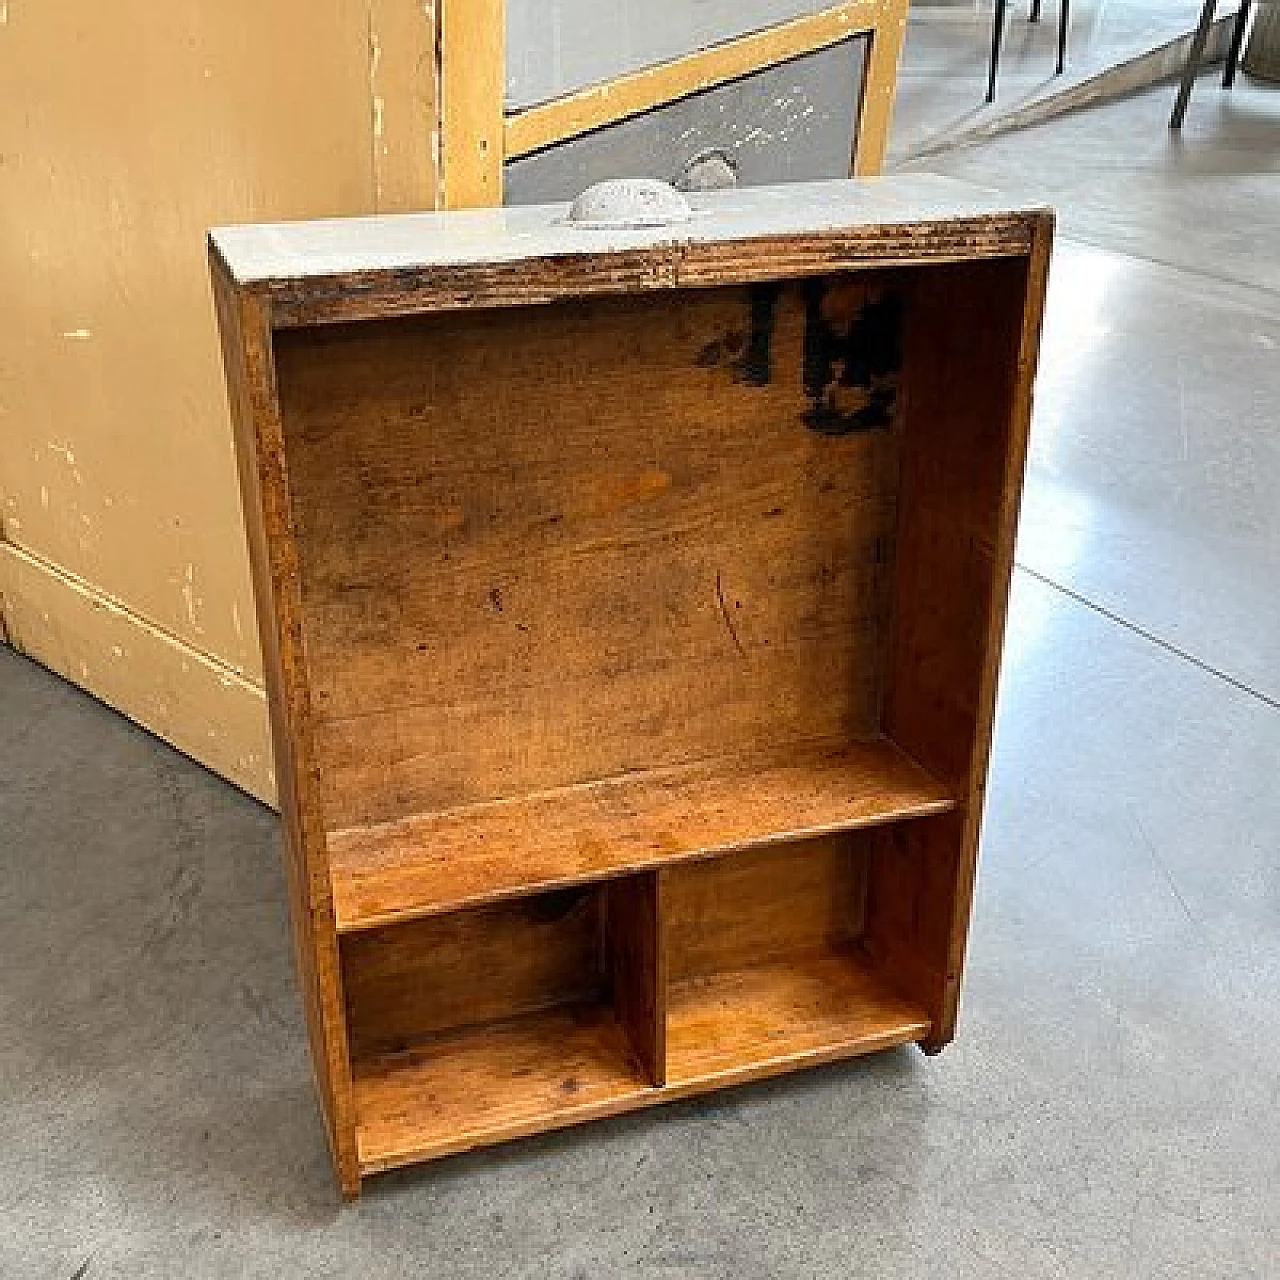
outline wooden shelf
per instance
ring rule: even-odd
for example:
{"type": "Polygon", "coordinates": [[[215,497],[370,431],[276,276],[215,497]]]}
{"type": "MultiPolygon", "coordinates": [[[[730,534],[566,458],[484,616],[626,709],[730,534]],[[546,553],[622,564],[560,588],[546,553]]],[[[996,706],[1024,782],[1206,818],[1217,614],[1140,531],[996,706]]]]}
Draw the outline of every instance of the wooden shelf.
{"type": "Polygon", "coordinates": [[[630,1110],[662,1096],[678,1096],[919,1040],[930,1033],[930,1019],[921,1008],[901,999],[877,976],[855,947],[790,956],[757,966],[674,984],[669,996],[667,1031],[667,1085],[651,1087],[613,1010],[604,1004],[563,1006],[438,1036],[403,1052],[353,1061],[353,1078],[360,1171],[368,1174],[630,1110]]]}
{"type": "Polygon", "coordinates": [[[605,1005],[587,1004],[557,1008],[445,1034],[406,1051],[352,1062],[359,1160],[363,1175],[625,1110],[652,1093],[613,1010],[605,1005]]]}
{"type": "Polygon", "coordinates": [[[904,1000],[880,979],[855,945],[792,955],[752,967],[688,979],[673,985],[668,998],[667,1041],[667,1079],[670,1090],[725,1084],[777,1074],[796,1066],[848,1057],[923,1039],[931,1030],[930,1016],[919,1006],[904,1000]]]}
{"type": "Polygon", "coordinates": [[[340,933],[369,928],[532,891],[588,881],[669,862],[946,811],[956,805],[955,795],[885,738],[865,743],[790,747],[785,757],[720,760],[658,771],[330,834],[328,840],[335,910],[340,933]]]}

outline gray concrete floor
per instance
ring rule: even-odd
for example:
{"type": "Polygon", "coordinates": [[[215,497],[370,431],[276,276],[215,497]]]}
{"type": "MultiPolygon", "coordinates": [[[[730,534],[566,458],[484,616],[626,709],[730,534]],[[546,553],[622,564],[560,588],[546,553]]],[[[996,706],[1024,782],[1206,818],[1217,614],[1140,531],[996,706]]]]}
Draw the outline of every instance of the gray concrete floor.
{"type": "MultiPolygon", "coordinates": [[[[1046,0],[1039,24],[1029,23],[1030,0],[1014,0],[1006,24],[996,103],[989,108],[985,103],[994,0],[948,6],[929,4],[915,11],[908,30],[899,81],[890,157],[900,159],[945,140],[1144,53],[1195,28],[1202,0],[1072,0],[1067,63],[1063,77],[1055,75],[1059,0],[1046,0]]],[[[1219,10],[1230,13],[1236,5],[1223,2],[1219,10]]]]}
{"type": "Polygon", "coordinates": [[[1273,1277],[1280,1273],[1280,749],[1280,433],[1280,296],[1275,247],[1280,221],[1280,95],[1244,84],[1229,101],[1205,83],[1180,149],[1163,137],[1164,90],[949,158],[942,167],[1063,204],[1065,233],[1054,274],[963,1018],[958,1042],[933,1061],[906,1050],[373,1180],[358,1206],[337,1206],[314,1104],[290,967],[273,815],[8,650],[0,661],[0,1277],[47,1280],[160,1277],[601,1277],[1124,1277],[1273,1277]]]}

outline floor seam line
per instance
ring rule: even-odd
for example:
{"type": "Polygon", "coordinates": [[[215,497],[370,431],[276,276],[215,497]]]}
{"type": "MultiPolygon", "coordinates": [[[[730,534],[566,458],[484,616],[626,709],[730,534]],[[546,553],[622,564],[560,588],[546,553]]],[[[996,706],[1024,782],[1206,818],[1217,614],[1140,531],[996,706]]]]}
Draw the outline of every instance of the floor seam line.
{"type": "Polygon", "coordinates": [[[1014,561],[1017,569],[1166,652],[1262,703],[1273,710],[1280,711],[1280,700],[1211,664],[1097,602],[1019,561],[1014,561]]]}
{"type": "Polygon", "coordinates": [[[1084,234],[1076,227],[1067,228],[1060,208],[1055,208],[1059,218],[1060,240],[1072,242],[1116,256],[1129,258],[1170,271],[1183,273],[1250,294],[1260,295],[1259,302],[1264,300],[1273,304],[1280,303],[1280,291],[1269,286],[1240,280],[1229,276],[1218,275],[1200,268],[1162,258],[1154,257],[1104,243],[1102,235],[1094,236],[1084,234]]]}

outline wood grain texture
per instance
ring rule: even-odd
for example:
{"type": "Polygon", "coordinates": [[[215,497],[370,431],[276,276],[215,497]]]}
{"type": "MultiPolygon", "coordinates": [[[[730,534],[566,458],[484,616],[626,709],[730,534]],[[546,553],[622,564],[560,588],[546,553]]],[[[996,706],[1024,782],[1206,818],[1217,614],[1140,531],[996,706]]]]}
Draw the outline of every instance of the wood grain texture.
{"type": "Polygon", "coordinates": [[[679,288],[697,288],[819,275],[829,271],[881,268],[923,262],[964,262],[975,258],[1025,256],[1031,244],[1024,215],[955,218],[926,228],[912,224],[884,224],[827,232],[779,236],[748,242],[710,244],[672,240],[662,246],[612,252],[607,257],[591,254],[589,243],[561,258],[532,258],[525,261],[398,268],[395,272],[371,271],[345,272],[305,283],[286,278],[265,281],[253,287],[269,296],[277,329],[439,312],[529,306],[588,296],[638,295],[679,288]]]}
{"type": "Polygon", "coordinates": [[[671,982],[678,984],[691,978],[747,967],[784,955],[850,943],[861,934],[868,841],[864,832],[791,841],[672,868],[661,872],[664,896],[663,924],[671,982]]]}
{"type": "Polygon", "coordinates": [[[667,975],[661,901],[661,881],[658,873],[646,873],[609,881],[604,887],[605,946],[614,1005],[650,1084],[661,1085],[665,1080],[666,991],[667,975]]]}
{"type": "Polygon", "coordinates": [[[853,946],[835,946],[826,949],[789,954],[768,963],[691,977],[674,984],[668,998],[668,1091],[673,1097],[700,1086],[719,1086],[767,1077],[804,1066],[870,1052],[921,1039],[929,1033],[930,1020],[922,1007],[898,995],[853,946]]]}
{"type": "Polygon", "coordinates": [[[279,795],[285,835],[285,863],[295,954],[322,1114],[343,1195],[358,1195],[359,1179],[350,1070],[329,870],[312,756],[309,695],[302,646],[296,552],[289,502],[288,477],[277,402],[268,309],[261,298],[237,292],[215,256],[211,261],[212,283],[219,321],[260,632],[279,795]]]}
{"type": "MultiPolygon", "coordinates": [[[[600,889],[586,888],[517,899],[492,907],[435,916],[406,925],[354,934],[341,940],[342,965],[351,1050],[357,1059],[403,1049],[419,1039],[565,1004],[606,1002],[610,979],[603,962],[603,898],[600,889]]],[[[608,886],[620,903],[626,899],[629,881],[608,886]]]]}
{"type": "Polygon", "coordinates": [[[712,761],[371,827],[352,828],[329,835],[336,922],[343,932],[372,927],[537,888],[548,888],[761,844],[945,811],[955,805],[954,795],[885,741],[787,748],[783,758],[712,761]]]}
{"type": "Polygon", "coordinates": [[[936,1052],[954,1036],[974,884],[993,723],[1053,228],[1050,214],[1034,221],[1034,251],[1024,260],[954,266],[918,277],[909,312],[906,358],[920,370],[909,382],[906,400],[894,615],[886,676],[884,725],[894,739],[942,778],[962,786],[964,801],[956,815],[886,834],[869,880],[870,919],[879,922],[868,942],[885,964],[911,980],[908,990],[928,1008],[934,1026],[927,1047],[936,1052]],[[980,297],[985,324],[966,326],[943,318],[980,297]]]}
{"type": "Polygon", "coordinates": [[[628,1034],[607,1006],[588,1004],[540,1012],[442,1037],[404,1053],[356,1061],[354,1090],[359,1132],[359,1159],[362,1172],[371,1173],[596,1118],[643,1104],[652,1096],[642,1065],[634,1058],[628,1034]]]}
{"type": "MultiPolygon", "coordinates": [[[[338,829],[794,741],[851,739],[874,732],[895,515],[896,438],[888,431],[822,436],[805,423],[804,305],[796,289],[775,302],[770,381],[755,386],[739,372],[752,315],[746,291],[715,289],[658,298],[599,300],[539,309],[536,327],[515,310],[278,336],[279,390],[291,463],[316,739],[330,826],[338,829]]],[[[876,286],[871,276],[850,286],[857,295],[876,286]]]]}
{"type": "MultiPolygon", "coordinates": [[[[668,955],[667,1079],[670,1086],[758,1078],[811,1061],[824,1061],[918,1038],[928,1030],[928,1016],[918,1003],[903,1000],[857,944],[865,928],[867,868],[876,833],[861,832],[783,844],[663,870],[663,926],[668,955]]],[[[888,831],[921,825],[896,823],[888,831]]]]}

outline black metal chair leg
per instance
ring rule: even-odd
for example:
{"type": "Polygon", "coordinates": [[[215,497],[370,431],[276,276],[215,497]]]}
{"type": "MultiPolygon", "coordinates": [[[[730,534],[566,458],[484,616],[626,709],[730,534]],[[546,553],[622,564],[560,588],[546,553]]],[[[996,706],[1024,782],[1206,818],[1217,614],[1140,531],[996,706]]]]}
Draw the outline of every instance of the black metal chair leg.
{"type": "Polygon", "coordinates": [[[1217,0],[1205,0],[1199,23],[1194,35],[1186,66],[1170,122],[1170,129],[1175,130],[1181,129],[1195,80],[1198,73],[1215,15],[1217,0]]]}
{"type": "Polygon", "coordinates": [[[996,0],[989,72],[989,81],[986,101],[989,105],[995,99],[998,68],[1008,0],[996,0]]]}
{"type": "Polygon", "coordinates": [[[1223,80],[1223,88],[1230,88],[1234,84],[1244,39],[1246,33],[1253,0],[1241,0],[1241,5],[1230,43],[1223,80]]]}
{"type": "Polygon", "coordinates": [[[1058,42],[1057,69],[1057,74],[1062,75],[1065,69],[1070,17],[1070,0],[1061,0],[1058,42]]]}
{"type": "Polygon", "coordinates": [[[1041,16],[1042,0],[1032,0],[1032,4],[1030,16],[1030,22],[1034,23],[1039,22],[1041,16]]]}

